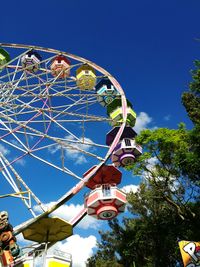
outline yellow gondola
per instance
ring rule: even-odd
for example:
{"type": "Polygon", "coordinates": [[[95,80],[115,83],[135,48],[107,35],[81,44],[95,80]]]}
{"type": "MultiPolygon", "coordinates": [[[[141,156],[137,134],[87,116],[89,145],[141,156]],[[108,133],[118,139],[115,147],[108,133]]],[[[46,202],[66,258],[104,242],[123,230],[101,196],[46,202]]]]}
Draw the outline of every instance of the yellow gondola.
{"type": "Polygon", "coordinates": [[[96,76],[95,71],[92,67],[87,64],[84,64],[76,70],[76,83],[78,87],[82,90],[93,90],[95,86],[96,82],[96,76]]]}

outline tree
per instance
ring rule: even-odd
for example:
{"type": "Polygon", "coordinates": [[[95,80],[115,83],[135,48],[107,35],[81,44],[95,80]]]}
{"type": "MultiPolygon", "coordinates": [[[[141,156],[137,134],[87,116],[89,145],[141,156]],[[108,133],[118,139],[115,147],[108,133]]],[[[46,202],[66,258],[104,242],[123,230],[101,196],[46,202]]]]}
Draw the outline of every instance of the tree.
{"type": "Polygon", "coordinates": [[[191,71],[192,75],[192,81],[189,85],[189,91],[182,94],[182,102],[191,120],[194,124],[195,125],[200,125],[200,61],[198,60],[194,61],[196,69],[195,67],[195,69],[191,71]]]}
{"type": "Polygon", "coordinates": [[[185,173],[189,173],[192,178],[199,182],[200,170],[200,61],[196,59],[195,63],[195,67],[197,67],[191,72],[192,74],[192,81],[189,85],[189,89],[188,91],[183,93],[182,96],[182,102],[186,110],[189,117],[194,124],[194,128],[190,131],[191,148],[190,152],[194,155],[192,165],[192,172],[190,166],[190,161],[188,165],[182,166],[183,170],[185,173]]]}
{"type": "MultiPolygon", "coordinates": [[[[195,212],[191,210],[189,205],[186,204],[190,201],[194,201],[199,195],[199,188],[197,185],[197,177],[193,180],[194,177],[193,172],[196,174],[195,168],[196,166],[196,156],[191,151],[190,131],[186,130],[183,124],[180,124],[178,130],[162,128],[154,130],[145,130],[138,136],[137,141],[139,143],[143,146],[144,153],[132,167],[134,174],[142,176],[147,181],[153,185],[162,196],[163,201],[165,201],[178,212],[179,216],[183,219],[189,219],[195,217],[195,212]],[[188,166],[188,170],[186,172],[186,166],[188,166]]],[[[199,177],[200,173],[196,175],[200,178],[199,177]]]]}

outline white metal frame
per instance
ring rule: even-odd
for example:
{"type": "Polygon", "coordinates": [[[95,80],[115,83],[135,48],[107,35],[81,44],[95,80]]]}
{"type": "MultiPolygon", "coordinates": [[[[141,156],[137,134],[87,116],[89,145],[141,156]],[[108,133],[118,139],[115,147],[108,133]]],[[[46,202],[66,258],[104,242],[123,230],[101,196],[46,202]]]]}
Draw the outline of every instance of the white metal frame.
{"type": "MultiPolygon", "coordinates": [[[[0,154],[1,171],[3,175],[12,187],[14,193],[10,194],[15,197],[20,197],[30,211],[34,218],[14,228],[15,235],[19,234],[30,225],[36,221],[50,214],[70,199],[82,189],[87,181],[96,173],[99,168],[106,163],[118,142],[126,124],[127,114],[127,107],[126,98],[123,89],[114,77],[104,69],[92,62],[81,57],[53,49],[26,45],[0,43],[1,48],[13,49],[20,52],[17,56],[4,66],[6,71],[0,78],[0,132],[3,133],[0,137],[1,142],[8,145],[21,152],[22,155],[11,161],[7,160],[4,154],[0,154]],[[121,99],[123,116],[123,122],[113,142],[110,147],[96,143],[85,142],[84,131],[85,124],[92,121],[97,122],[109,122],[110,118],[89,114],[89,107],[97,103],[95,91],[87,91],[81,92],[76,86],[75,82],[76,78],[72,76],[65,80],[59,80],[58,77],[51,77],[50,74],[49,64],[54,56],[60,54],[65,55],[76,63],[70,65],[72,69],[84,63],[88,64],[96,70],[98,79],[104,77],[108,77],[117,90],[121,99]],[[79,180],[79,182],[65,194],[50,208],[45,210],[41,202],[35,195],[13,167],[13,163],[27,155],[29,155],[52,167],[53,167],[79,180]],[[35,154],[35,152],[56,146],[60,146],[62,154],[64,149],[69,148],[97,159],[99,162],[95,168],[87,175],[83,178],[72,171],[65,164],[65,160],[63,155],[61,166],[59,166],[35,154]],[[46,55],[42,62],[42,66],[37,74],[31,73],[27,73],[20,65],[20,57],[32,49],[40,51],[46,55]],[[68,129],[62,125],[64,122],[73,123],[82,123],[83,131],[83,138],[78,137],[68,129]],[[91,145],[108,150],[104,157],[92,153],[77,146],[77,144],[91,145]],[[49,134],[48,131],[52,123],[56,124],[61,130],[72,138],[66,139],[49,134]],[[66,99],[66,104],[51,106],[51,98],[58,98],[62,97],[66,99]],[[42,211],[37,217],[32,208],[32,200],[40,206],[42,211]],[[38,140],[32,147],[29,141],[30,137],[38,140]],[[42,145],[44,139],[52,143],[42,145]],[[37,125],[43,125],[43,132],[37,125]],[[11,141],[8,137],[12,137],[16,142],[11,141]],[[16,184],[16,180],[20,184],[21,188],[16,184]]],[[[74,227],[86,214],[86,210],[84,209],[71,220],[71,223],[74,227]]]]}

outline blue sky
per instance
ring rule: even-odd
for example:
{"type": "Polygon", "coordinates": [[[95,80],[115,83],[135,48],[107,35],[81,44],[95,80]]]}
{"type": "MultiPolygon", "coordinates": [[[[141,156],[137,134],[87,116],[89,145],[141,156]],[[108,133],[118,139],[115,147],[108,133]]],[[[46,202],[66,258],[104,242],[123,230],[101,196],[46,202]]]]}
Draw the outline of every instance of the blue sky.
{"type": "MultiPolygon", "coordinates": [[[[48,0],[41,1],[35,0],[31,6],[27,1],[19,0],[1,3],[1,14],[0,18],[1,30],[1,42],[29,44],[58,49],[81,56],[94,62],[107,70],[118,80],[139,117],[138,128],[149,127],[163,127],[176,128],[178,123],[184,121],[190,128],[191,126],[181,102],[181,93],[186,89],[191,78],[190,71],[193,67],[193,60],[200,58],[200,42],[199,19],[200,2],[196,0],[142,1],[129,0],[121,1],[107,0],[95,1],[90,0],[80,1],[59,0],[55,1],[48,0]]],[[[39,164],[36,166],[34,162],[25,162],[21,166],[16,164],[16,168],[28,183],[30,182],[32,190],[38,193],[41,199],[46,203],[57,200],[65,192],[66,180],[58,173],[48,167],[39,164]],[[54,190],[55,178],[60,180],[58,185],[54,190]]],[[[84,226],[75,229],[76,239],[88,245],[88,250],[83,253],[88,255],[95,246],[94,244],[98,229],[106,228],[106,223],[92,223],[94,227],[84,226]]],[[[16,225],[29,217],[22,205],[18,212],[10,214],[11,224],[16,225]]],[[[132,184],[137,185],[139,180],[133,177],[131,173],[123,172],[123,186],[132,184]]],[[[72,206],[64,207],[70,212],[78,207],[77,205],[82,204],[82,195],[80,194],[70,202],[72,206]]],[[[1,199],[1,209],[12,209],[8,199],[1,199]]],[[[84,256],[76,266],[83,266],[84,256]]],[[[71,245],[66,242],[66,249],[71,245]]],[[[2,181],[4,187],[6,183],[2,181]]],[[[71,185],[71,180],[67,186],[71,185]]]]}
{"type": "Polygon", "coordinates": [[[198,57],[199,43],[194,38],[199,38],[198,25],[198,19],[199,1],[168,1],[164,3],[159,1],[124,1],[123,5],[120,1],[102,1],[98,3],[89,0],[83,1],[36,1],[30,8],[25,1],[13,1],[12,5],[4,3],[1,10],[9,10],[9,14],[2,13],[0,20],[2,26],[1,35],[1,40],[5,42],[32,44],[68,51],[92,60],[112,73],[122,85],[127,95],[131,100],[137,112],[144,110],[154,118],[156,124],[161,123],[164,116],[173,115],[172,126],[176,126],[177,122],[184,119],[184,112],[180,105],[180,94],[185,89],[190,78],[189,71],[192,66],[192,61],[198,57]],[[166,105],[162,105],[164,98],[166,105]]]}

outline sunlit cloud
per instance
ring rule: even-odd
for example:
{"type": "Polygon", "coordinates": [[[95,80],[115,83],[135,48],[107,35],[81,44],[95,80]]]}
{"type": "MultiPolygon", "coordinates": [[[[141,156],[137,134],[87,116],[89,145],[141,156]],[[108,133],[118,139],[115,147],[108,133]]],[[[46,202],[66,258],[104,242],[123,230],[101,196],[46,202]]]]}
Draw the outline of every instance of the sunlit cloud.
{"type": "Polygon", "coordinates": [[[131,184],[129,185],[124,186],[120,189],[123,191],[128,194],[129,193],[131,192],[136,193],[139,187],[139,185],[135,185],[131,184]]]}
{"type": "MultiPolygon", "coordinates": [[[[144,171],[142,175],[142,178],[147,181],[152,180],[150,179],[155,179],[157,181],[165,181],[166,179],[166,177],[160,176],[158,176],[155,165],[159,163],[157,158],[155,157],[153,157],[147,160],[147,164],[146,166],[149,171],[144,171]],[[156,173],[156,175],[152,176],[153,173],[156,173]]],[[[169,187],[172,192],[177,190],[179,186],[179,182],[177,181],[177,177],[171,175],[168,177],[167,178],[170,184],[169,183],[169,187]]]]}
{"type": "MultiPolygon", "coordinates": [[[[75,138],[74,138],[70,136],[65,136],[66,141],[63,142],[67,145],[63,147],[65,152],[65,156],[69,159],[72,160],[75,165],[80,165],[88,162],[88,161],[85,155],[88,152],[92,152],[96,150],[95,149],[93,146],[94,142],[89,138],[85,137],[83,141],[87,144],[79,143],[75,143],[75,138]],[[84,153],[85,151],[85,154],[84,153]]],[[[56,146],[49,148],[49,152],[52,154],[53,154],[60,150],[60,145],[56,145],[56,146]]]]}
{"type": "Polygon", "coordinates": [[[5,156],[9,154],[10,152],[11,151],[4,146],[5,145],[0,144],[0,153],[1,153],[5,156]]]}
{"type": "Polygon", "coordinates": [[[152,118],[146,113],[144,112],[140,112],[138,116],[137,115],[136,123],[134,128],[137,133],[141,133],[139,132],[145,129],[149,128],[149,124],[152,122],[152,118]]]}
{"type": "Polygon", "coordinates": [[[17,139],[13,139],[12,138],[11,143],[17,147],[18,148],[23,148],[24,150],[24,146],[21,144],[24,142],[20,143],[17,139]]]}
{"type": "Polygon", "coordinates": [[[33,242],[29,240],[24,239],[23,235],[21,232],[20,234],[16,236],[17,240],[17,242],[19,245],[24,247],[25,246],[31,245],[33,242]]]}
{"type": "Polygon", "coordinates": [[[151,157],[153,158],[149,158],[147,161],[147,163],[146,168],[150,171],[143,171],[142,178],[146,180],[152,179],[151,173],[153,173],[155,169],[155,166],[158,161],[159,160],[155,157],[151,157]]]}
{"type": "Polygon", "coordinates": [[[25,166],[26,162],[24,158],[21,158],[17,160],[16,163],[17,164],[21,166],[25,166]]]}
{"type": "MultiPolygon", "coordinates": [[[[65,240],[58,242],[52,247],[48,250],[48,255],[53,255],[55,249],[61,251],[65,253],[69,253],[72,257],[73,267],[85,267],[88,258],[91,257],[94,252],[93,250],[96,248],[97,244],[97,240],[95,236],[94,235],[90,235],[87,237],[81,237],[81,236],[77,234],[70,237],[65,240]]],[[[34,243],[32,242],[24,239],[22,234],[18,234],[20,235],[17,235],[17,242],[20,246],[25,247],[29,247],[34,243]]],[[[43,257],[37,257],[35,263],[37,267],[42,266],[43,262],[43,257]]]]}
{"type": "MultiPolygon", "coordinates": [[[[77,204],[77,205],[72,204],[66,205],[68,204],[64,204],[51,214],[53,215],[61,218],[67,221],[69,221],[79,214],[84,207],[84,205],[77,204]]],[[[77,226],[77,227],[85,230],[90,228],[91,229],[96,229],[100,226],[101,222],[90,216],[86,215],[79,223],[77,226]]],[[[55,203],[56,202],[52,202],[44,204],[43,203],[43,207],[46,209],[47,209],[54,205],[55,203]]],[[[41,210],[39,206],[34,206],[34,211],[37,212],[41,212],[41,210]]]]}
{"type": "Polygon", "coordinates": [[[164,120],[167,121],[169,121],[171,119],[171,115],[166,115],[165,117],[164,115],[164,120]]]}
{"type": "Polygon", "coordinates": [[[86,265],[87,259],[93,254],[93,250],[96,248],[97,240],[95,236],[93,235],[91,235],[87,237],[80,237],[82,236],[76,234],[70,237],[65,241],[59,242],[54,246],[55,248],[60,250],[71,254],[72,256],[73,267],[85,267],[86,265]]]}

